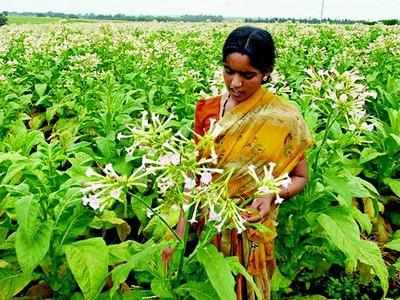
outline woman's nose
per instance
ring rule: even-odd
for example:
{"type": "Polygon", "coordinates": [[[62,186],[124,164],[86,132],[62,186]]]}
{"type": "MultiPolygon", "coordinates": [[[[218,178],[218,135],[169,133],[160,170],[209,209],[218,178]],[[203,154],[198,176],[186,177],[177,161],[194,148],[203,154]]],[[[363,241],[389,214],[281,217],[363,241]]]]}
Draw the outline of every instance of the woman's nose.
{"type": "Polygon", "coordinates": [[[240,77],[240,75],[236,74],[234,74],[232,79],[231,82],[230,87],[233,88],[237,88],[242,86],[242,81],[240,77]]]}

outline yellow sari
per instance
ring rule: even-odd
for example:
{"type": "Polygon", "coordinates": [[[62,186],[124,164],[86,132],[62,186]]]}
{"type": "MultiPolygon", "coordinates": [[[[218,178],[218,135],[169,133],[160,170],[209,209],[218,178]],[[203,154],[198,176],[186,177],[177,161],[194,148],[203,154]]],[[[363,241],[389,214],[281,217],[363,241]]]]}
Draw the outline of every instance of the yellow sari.
{"type": "MultiPolygon", "coordinates": [[[[294,105],[261,87],[249,98],[235,106],[232,110],[226,113],[216,124],[217,136],[215,140],[216,151],[219,161],[217,167],[224,168],[234,168],[236,171],[229,183],[229,190],[231,197],[247,198],[255,191],[255,182],[247,173],[249,164],[256,166],[256,173],[262,177],[263,167],[270,162],[276,163],[273,175],[278,176],[291,171],[303,157],[305,150],[313,143],[305,122],[298,110],[294,105]]],[[[276,235],[275,222],[277,210],[274,204],[269,213],[261,222],[271,230],[269,234],[261,233],[251,228],[238,235],[235,230],[222,232],[215,240],[215,245],[226,255],[236,255],[247,268],[248,272],[252,275],[265,300],[270,300],[270,282],[275,266],[275,261],[273,253],[274,239],[276,235]]],[[[218,119],[221,97],[216,97],[209,100],[201,100],[196,109],[196,115],[195,130],[200,134],[208,130],[210,117],[218,119]]],[[[239,276],[236,287],[237,299],[250,300],[256,299],[253,289],[239,276]]]]}

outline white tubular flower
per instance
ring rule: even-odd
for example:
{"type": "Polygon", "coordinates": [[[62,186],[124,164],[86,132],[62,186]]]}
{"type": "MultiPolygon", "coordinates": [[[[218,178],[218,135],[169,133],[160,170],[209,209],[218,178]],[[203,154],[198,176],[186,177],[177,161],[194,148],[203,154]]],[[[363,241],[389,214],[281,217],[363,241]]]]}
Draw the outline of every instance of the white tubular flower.
{"type": "Polygon", "coordinates": [[[259,183],[260,181],[260,180],[257,175],[256,172],[256,167],[253,165],[249,165],[248,168],[248,174],[257,182],[255,183],[259,183]]]}
{"type": "Polygon", "coordinates": [[[169,159],[171,164],[174,165],[179,165],[180,161],[180,157],[179,154],[175,153],[171,153],[173,154],[170,154],[169,159]]]}
{"type": "Polygon", "coordinates": [[[201,176],[200,180],[201,184],[206,185],[210,184],[210,183],[212,180],[212,176],[210,172],[204,171],[201,175],[201,176]]]}
{"type": "Polygon", "coordinates": [[[173,185],[174,187],[174,182],[170,177],[167,176],[159,178],[157,185],[161,194],[165,194],[169,188],[170,189],[173,185]]]}
{"type": "Polygon", "coordinates": [[[197,215],[197,211],[200,204],[200,201],[197,201],[195,204],[195,205],[192,216],[188,221],[191,225],[192,224],[199,222],[196,219],[197,215]]]}
{"type": "Polygon", "coordinates": [[[285,199],[279,196],[279,194],[277,194],[274,202],[278,205],[282,203],[285,199]]]}
{"type": "Polygon", "coordinates": [[[185,191],[189,191],[193,190],[193,189],[196,185],[196,183],[194,179],[186,176],[184,176],[184,189],[185,191]]]}
{"type": "Polygon", "coordinates": [[[221,233],[222,231],[222,229],[225,224],[227,217],[225,216],[220,223],[215,226],[216,230],[217,228],[218,233],[221,233]]]}
{"type": "Polygon", "coordinates": [[[271,194],[275,195],[276,198],[275,203],[280,204],[284,199],[279,196],[281,188],[288,188],[288,187],[292,181],[288,174],[284,174],[278,177],[274,177],[273,173],[275,166],[276,168],[276,163],[270,162],[267,167],[263,166],[264,173],[264,177],[260,179],[257,175],[255,167],[252,165],[248,167],[248,174],[253,177],[256,183],[257,189],[255,194],[256,196],[260,195],[271,194]]]}
{"type": "Polygon", "coordinates": [[[89,204],[89,197],[85,195],[82,197],[82,203],[85,207],[86,206],[89,204]]]}
{"type": "Polygon", "coordinates": [[[92,209],[96,210],[100,208],[100,201],[98,197],[96,196],[98,195],[92,195],[88,197],[88,204],[92,209]]]}
{"type": "Polygon", "coordinates": [[[219,222],[222,220],[221,212],[216,212],[215,209],[214,204],[210,204],[212,205],[209,205],[209,210],[208,221],[212,221],[219,222]]]}
{"type": "Polygon", "coordinates": [[[85,176],[89,177],[96,176],[102,176],[96,172],[90,167],[86,169],[85,176]]]}
{"type": "Polygon", "coordinates": [[[165,166],[170,164],[170,158],[168,154],[167,155],[161,156],[159,159],[159,163],[161,166],[165,166]]]}
{"type": "Polygon", "coordinates": [[[110,196],[115,199],[118,200],[120,199],[121,193],[121,189],[119,188],[114,190],[113,189],[110,193],[110,196]]]}
{"type": "Polygon", "coordinates": [[[118,178],[119,176],[115,171],[113,168],[112,164],[107,164],[103,169],[103,171],[106,175],[107,176],[114,178],[118,178]]]}
{"type": "Polygon", "coordinates": [[[150,218],[154,215],[154,213],[151,209],[147,208],[146,211],[146,215],[149,219],[150,218]]]}

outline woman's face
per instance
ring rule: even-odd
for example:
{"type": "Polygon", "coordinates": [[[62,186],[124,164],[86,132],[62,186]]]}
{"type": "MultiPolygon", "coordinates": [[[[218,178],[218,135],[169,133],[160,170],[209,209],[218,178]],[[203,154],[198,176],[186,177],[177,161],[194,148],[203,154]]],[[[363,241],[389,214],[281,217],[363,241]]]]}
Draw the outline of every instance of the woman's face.
{"type": "Polygon", "coordinates": [[[241,102],[245,100],[251,96],[260,88],[264,74],[257,69],[251,66],[250,59],[247,55],[235,52],[228,55],[224,64],[224,78],[225,84],[227,88],[232,99],[237,102],[241,102]]]}

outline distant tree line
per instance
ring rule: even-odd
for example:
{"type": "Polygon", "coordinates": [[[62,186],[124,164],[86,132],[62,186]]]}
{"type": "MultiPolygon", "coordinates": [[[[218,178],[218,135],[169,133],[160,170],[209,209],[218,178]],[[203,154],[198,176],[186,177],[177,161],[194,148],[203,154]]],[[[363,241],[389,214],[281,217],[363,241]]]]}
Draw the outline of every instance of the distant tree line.
{"type": "Polygon", "coordinates": [[[221,16],[207,15],[192,15],[170,16],[158,16],[148,15],[130,16],[122,14],[107,15],[105,14],[96,14],[92,13],[86,14],[71,14],[56,12],[37,13],[29,12],[18,13],[14,12],[10,12],[10,14],[17,15],[29,16],[46,17],[54,17],[72,19],[83,19],[106,20],[119,20],[123,21],[144,22],[156,21],[165,22],[217,22],[221,22],[225,19],[221,16]]]}
{"type": "Polygon", "coordinates": [[[0,13],[0,27],[6,24],[7,24],[7,14],[8,16],[7,12],[4,12],[0,13]]]}
{"type": "Polygon", "coordinates": [[[344,19],[334,19],[326,18],[322,19],[314,18],[307,18],[309,19],[304,18],[300,19],[294,18],[245,18],[245,23],[270,23],[291,22],[295,22],[311,24],[327,23],[342,24],[353,24],[360,23],[369,25],[373,25],[379,22],[385,25],[400,25],[400,20],[395,19],[391,19],[375,21],[356,20],[344,19]]]}
{"type": "MultiPolygon", "coordinates": [[[[21,13],[13,12],[9,12],[9,14],[16,15],[46,17],[56,17],[66,19],[83,19],[106,20],[115,20],[139,22],[159,21],[162,22],[220,22],[235,19],[239,18],[224,18],[223,16],[207,15],[192,15],[170,16],[162,16],[146,15],[132,16],[121,14],[96,14],[92,13],[86,14],[72,14],[57,12],[49,12],[51,11],[43,13],[25,12],[21,13]]],[[[380,22],[386,25],[400,25],[400,20],[394,19],[375,21],[340,19],[329,19],[329,18],[321,20],[316,18],[304,18],[300,19],[294,18],[244,18],[245,23],[270,23],[291,22],[295,22],[311,24],[325,23],[344,24],[350,24],[361,23],[369,25],[372,25],[380,22]]],[[[6,23],[7,19],[7,13],[3,12],[0,16],[0,26],[6,23]],[[3,18],[5,20],[3,24],[2,23],[3,18]]]]}

